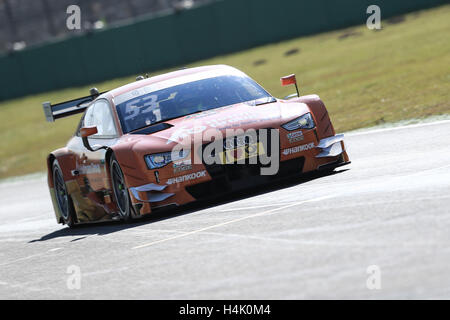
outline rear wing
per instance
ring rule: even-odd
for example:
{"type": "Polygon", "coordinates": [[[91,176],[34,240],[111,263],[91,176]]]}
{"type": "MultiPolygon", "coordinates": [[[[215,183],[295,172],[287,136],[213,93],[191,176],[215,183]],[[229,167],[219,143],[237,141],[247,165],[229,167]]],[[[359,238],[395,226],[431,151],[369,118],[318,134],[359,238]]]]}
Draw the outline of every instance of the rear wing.
{"type": "Polygon", "coordinates": [[[52,105],[50,102],[43,102],[43,108],[46,119],[49,122],[53,122],[58,119],[80,113],[84,112],[84,111],[92,101],[96,99],[99,95],[104,93],[107,91],[100,93],[98,91],[91,94],[91,95],[75,99],[68,101],[55,104],[52,105]]]}

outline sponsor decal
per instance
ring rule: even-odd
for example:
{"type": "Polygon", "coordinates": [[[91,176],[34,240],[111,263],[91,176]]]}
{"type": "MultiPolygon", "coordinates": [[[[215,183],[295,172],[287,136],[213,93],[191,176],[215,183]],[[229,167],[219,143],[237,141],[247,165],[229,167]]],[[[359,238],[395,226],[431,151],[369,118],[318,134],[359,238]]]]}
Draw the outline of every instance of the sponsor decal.
{"type": "Polygon", "coordinates": [[[286,149],[284,149],[282,153],[286,156],[292,154],[309,150],[315,147],[315,146],[314,142],[311,143],[294,147],[286,149]]]}
{"type": "Polygon", "coordinates": [[[181,172],[188,171],[192,170],[192,165],[182,164],[184,165],[179,165],[175,166],[174,164],[174,168],[173,173],[176,174],[181,172]]]}
{"type": "Polygon", "coordinates": [[[217,114],[217,109],[209,109],[211,110],[206,110],[199,113],[188,115],[184,118],[187,119],[197,119],[207,117],[211,115],[217,114]]]}
{"type": "Polygon", "coordinates": [[[295,143],[303,140],[304,139],[303,132],[301,131],[298,131],[294,132],[287,134],[287,137],[290,143],[295,143]]]}
{"type": "Polygon", "coordinates": [[[227,129],[253,124],[279,119],[281,117],[271,115],[267,116],[263,114],[259,113],[255,113],[254,111],[243,111],[238,113],[224,115],[220,117],[218,117],[211,119],[209,119],[204,123],[208,126],[212,128],[221,129],[219,130],[227,129]]]}
{"type": "Polygon", "coordinates": [[[230,126],[230,127],[237,126],[243,121],[248,120],[254,120],[256,115],[252,112],[244,111],[245,112],[241,112],[238,114],[228,114],[221,117],[213,118],[206,122],[206,126],[207,125],[213,128],[218,128],[230,126]]]}
{"type": "Polygon", "coordinates": [[[184,138],[188,137],[193,134],[203,132],[208,127],[204,126],[197,126],[192,128],[188,128],[182,127],[175,131],[167,141],[166,144],[168,144],[172,142],[181,142],[184,138]]]}
{"type": "Polygon", "coordinates": [[[190,174],[187,174],[179,177],[173,178],[168,179],[166,183],[167,184],[169,185],[175,183],[179,183],[188,181],[200,178],[206,176],[206,170],[201,171],[190,174]]]}
{"type": "Polygon", "coordinates": [[[78,168],[79,174],[88,174],[101,173],[101,169],[100,165],[96,164],[90,164],[88,165],[82,165],[78,168]]]}
{"type": "Polygon", "coordinates": [[[191,160],[189,159],[190,160],[186,160],[178,162],[173,163],[173,170],[174,174],[179,173],[184,171],[188,171],[192,170],[191,160]]]}

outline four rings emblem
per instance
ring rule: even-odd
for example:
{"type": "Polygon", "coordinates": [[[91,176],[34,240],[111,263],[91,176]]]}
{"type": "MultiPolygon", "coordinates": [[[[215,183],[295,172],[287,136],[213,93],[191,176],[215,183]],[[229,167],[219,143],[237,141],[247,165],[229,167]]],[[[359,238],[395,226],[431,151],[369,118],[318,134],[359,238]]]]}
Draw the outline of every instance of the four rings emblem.
{"type": "Polygon", "coordinates": [[[249,145],[254,143],[254,137],[250,135],[245,135],[241,136],[236,136],[228,138],[224,140],[224,148],[228,150],[230,149],[234,149],[238,147],[248,146],[249,145]]]}

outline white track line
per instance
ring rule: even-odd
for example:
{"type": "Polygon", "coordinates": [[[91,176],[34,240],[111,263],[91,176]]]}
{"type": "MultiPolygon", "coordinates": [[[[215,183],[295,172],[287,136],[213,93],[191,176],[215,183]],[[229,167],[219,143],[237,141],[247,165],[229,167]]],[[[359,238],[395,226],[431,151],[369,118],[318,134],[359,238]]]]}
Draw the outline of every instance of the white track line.
{"type": "Polygon", "coordinates": [[[345,136],[355,136],[368,134],[384,132],[396,130],[412,128],[429,126],[449,123],[450,125],[450,120],[440,120],[442,121],[438,121],[426,123],[411,124],[409,125],[398,126],[386,128],[376,129],[370,130],[369,128],[368,130],[359,132],[360,131],[354,132],[350,131],[350,132],[345,133],[345,136]]]}
{"type": "Polygon", "coordinates": [[[286,201],[285,203],[271,204],[260,205],[244,207],[240,207],[225,209],[217,210],[220,212],[240,211],[243,210],[259,209],[261,208],[277,206],[286,204],[286,201]]]}
{"type": "Polygon", "coordinates": [[[306,203],[319,201],[324,200],[335,197],[336,195],[326,196],[313,199],[306,200],[294,203],[277,208],[250,215],[213,225],[182,234],[160,240],[155,241],[145,244],[133,247],[132,249],[138,249],[150,246],[164,242],[177,239],[198,233],[215,228],[227,225],[245,220],[252,218],[271,214],[277,211],[281,210],[306,203]]]}
{"type": "Polygon", "coordinates": [[[0,264],[0,267],[16,263],[16,262],[20,262],[22,261],[31,259],[36,257],[40,257],[46,254],[47,253],[39,253],[37,254],[32,255],[25,257],[16,259],[12,261],[10,261],[0,264]]]}
{"type": "Polygon", "coordinates": [[[406,176],[411,176],[418,175],[429,172],[430,171],[440,170],[443,169],[450,168],[450,164],[448,165],[446,165],[438,167],[427,169],[426,169],[416,172],[409,174],[403,175],[406,176]]]}

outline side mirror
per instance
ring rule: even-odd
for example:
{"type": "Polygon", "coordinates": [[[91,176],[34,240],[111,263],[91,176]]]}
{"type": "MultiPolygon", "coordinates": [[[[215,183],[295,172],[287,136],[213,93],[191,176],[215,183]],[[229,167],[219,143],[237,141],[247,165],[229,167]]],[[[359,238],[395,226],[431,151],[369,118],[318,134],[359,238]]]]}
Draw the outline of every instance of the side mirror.
{"type": "Polygon", "coordinates": [[[90,136],[98,133],[98,130],[96,126],[91,126],[93,127],[84,127],[80,129],[80,134],[82,138],[86,138],[90,136]]]}
{"type": "MultiPolygon", "coordinates": [[[[295,74],[293,74],[280,78],[282,86],[284,86],[294,84],[296,89],[297,95],[297,97],[300,97],[295,74]]],[[[285,99],[289,99],[295,97],[295,94],[288,95],[290,96],[285,97],[285,99]]]]}
{"type": "Polygon", "coordinates": [[[82,138],[82,140],[84,147],[90,151],[97,151],[101,149],[103,149],[106,147],[99,147],[95,149],[92,148],[89,143],[88,138],[88,137],[98,133],[98,130],[96,126],[91,126],[93,127],[84,127],[80,129],[80,135],[82,138]]]}

